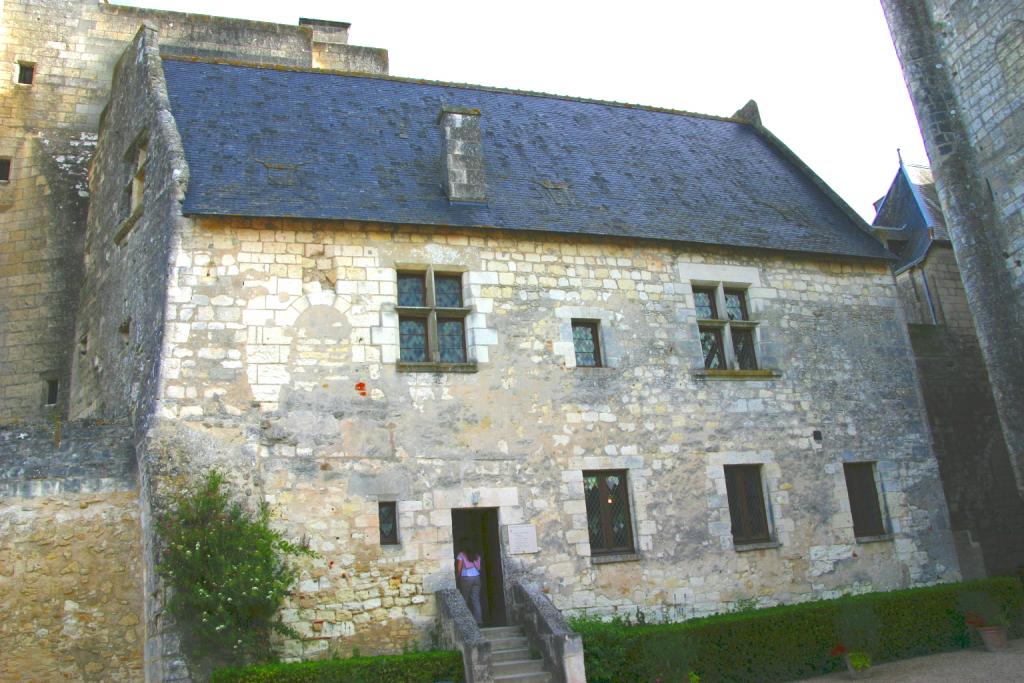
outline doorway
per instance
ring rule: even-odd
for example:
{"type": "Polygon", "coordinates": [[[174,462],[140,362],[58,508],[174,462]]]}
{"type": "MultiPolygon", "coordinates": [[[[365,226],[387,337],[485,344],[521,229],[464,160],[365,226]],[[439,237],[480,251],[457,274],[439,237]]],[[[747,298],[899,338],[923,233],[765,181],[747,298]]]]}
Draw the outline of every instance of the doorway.
{"type": "Polygon", "coordinates": [[[455,565],[454,558],[460,550],[460,542],[464,539],[479,548],[482,560],[481,575],[481,609],[484,626],[502,626],[507,624],[498,515],[498,508],[452,509],[452,523],[454,548],[453,569],[455,565]]]}

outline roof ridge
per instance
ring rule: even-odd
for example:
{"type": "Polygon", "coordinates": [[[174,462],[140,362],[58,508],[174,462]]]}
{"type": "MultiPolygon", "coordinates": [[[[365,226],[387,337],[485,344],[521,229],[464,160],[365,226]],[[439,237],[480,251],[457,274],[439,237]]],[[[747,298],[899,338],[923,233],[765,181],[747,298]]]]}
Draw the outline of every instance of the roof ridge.
{"type": "Polygon", "coordinates": [[[341,76],[445,87],[453,87],[493,93],[516,95],[618,107],[621,108],[655,112],[752,126],[751,122],[734,116],[720,116],[664,107],[541,92],[475,84],[396,76],[388,74],[379,74],[279,64],[269,64],[230,59],[171,54],[161,54],[162,60],[232,66],[236,67],[341,76]]]}

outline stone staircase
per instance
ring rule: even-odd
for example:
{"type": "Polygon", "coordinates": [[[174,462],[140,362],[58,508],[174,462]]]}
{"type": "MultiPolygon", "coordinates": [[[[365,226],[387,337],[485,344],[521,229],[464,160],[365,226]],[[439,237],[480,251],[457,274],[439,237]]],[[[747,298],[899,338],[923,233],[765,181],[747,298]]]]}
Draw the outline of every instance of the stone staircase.
{"type": "Polygon", "coordinates": [[[530,650],[529,643],[525,633],[520,625],[482,628],[481,632],[491,646],[493,680],[497,683],[551,683],[551,676],[544,668],[540,655],[530,650]]]}

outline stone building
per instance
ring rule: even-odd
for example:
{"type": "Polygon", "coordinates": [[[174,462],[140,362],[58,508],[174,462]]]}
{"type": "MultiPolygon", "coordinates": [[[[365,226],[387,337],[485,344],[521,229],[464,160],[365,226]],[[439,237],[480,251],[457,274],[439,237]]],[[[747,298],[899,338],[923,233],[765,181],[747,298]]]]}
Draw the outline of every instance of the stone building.
{"type": "MultiPolygon", "coordinates": [[[[1024,495],[1024,346],[1018,341],[1024,325],[1024,110],[1024,0],[882,0],[883,5],[912,100],[918,116],[936,185],[984,358],[1019,491],[1024,495]]],[[[1005,521],[1008,528],[1021,524],[1019,519],[1005,521]]]]}
{"type": "Polygon", "coordinates": [[[1015,531],[1024,521],[1024,504],[1017,489],[969,307],[930,168],[902,163],[885,196],[876,203],[875,231],[897,257],[893,269],[913,346],[948,505],[962,573],[966,578],[1010,573],[1024,564],[1024,540],[1015,531]]]}
{"type": "MultiPolygon", "coordinates": [[[[76,263],[76,272],[6,261],[10,292],[44,282],[64,295],[25,301],[47,322],[55,361],[39,358],[31,335],[10,337],[4,308],[5,359],[29,387],[5,393],[4,414],[21,421],[1,433],[3,556],[0,595],[7,613],[0,648],[32,654],[6,663],[5,677],[180,681],[190,676],[162,610],[151,523],[172,484],[218,466],[249,496],[272,503],[288,536],[308,538],[316,552],[282,617],[304,637],[286,645],[289,658],[397,650],[427,640],[437,621],[450,617],[454,546],[465,536],[485,548],[485,620],[503,624],[522,612],[524,595],[546,596],[563,613],[681,619],[755,602],[764,605],[953,580],[960,575],[910,341],[888,252],[865,224],[761,124],[752,102],[730,119],[553,96],[388,77],[381,53],[320,41],[329,24],[288,27],[76,4],[64,51],[99,72],[82,109],[71,64],[37,62],[21,96],[40,99],[32,119],[13,114],[4,136],[27,140],[11,160],[15,203],[2,220],[5,240],[43,230],[54,256],[76,263]],[[71,193],[89,214],[56,211],[44,191],[84,172],[46,175],[52,157],[37,146],[67,111],[66,138],[88,141],[88,184],[71,193]],[[45,600],[46,610],[16,603],[27,591],[45,600]]],[[[7,2],[4,28],[30,53],[37,20],[61,21],[70,3],[7,2]]]]}

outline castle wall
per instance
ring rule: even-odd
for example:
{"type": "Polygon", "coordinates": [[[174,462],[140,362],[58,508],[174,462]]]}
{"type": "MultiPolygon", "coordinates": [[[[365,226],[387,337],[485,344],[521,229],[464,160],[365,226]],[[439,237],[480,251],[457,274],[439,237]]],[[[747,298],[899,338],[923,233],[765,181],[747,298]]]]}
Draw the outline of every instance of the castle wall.
{"type": "Polygon", "coordinates": [[[310,26],[290,26],[116,6],[92,0],[6,0],[0,7],[0,157],[12,158],[11,181],[0,184],[0,419],[35,419],[66,411],[77,300],[81,282],[89,165],[95,146],[100,114],[109,96],[112,67],[144,21],[156,28],[167,51],[268,63],[378,72],[387,72],[386,51],[344,45],[335,38],[321,44],[310,26]],[[17,84],[18,62],[34,64],[35,78],[31,85],[17,84]],[[59,381],[60,389],[57,405],[46,406],[46,381],[59,381]]]}
{"type": "Polygon", "coordinates": [[[1024,226],[1024,112],[1020,94],[1024,88],[1024,3],[1020,0],[992,0],[984,3],[965,0],[883,0],[883,4],[921,127],[970,307],[975,319],[980,347],[987,367],[1019,491],[1024,493],[1024,348],[1017,339],[1024,324],[1024,226]]]}
{"type": "Polygon", "coordinates": [[[570,613],[616,613],[675,619],[727,609],[749,598],[768,604],[956,579],[958,570],[910,348],[892,277],[884,264],[844,263],[801,257],[515,235],[359,224],[235,219],[186,220],[170,283],[160,400],[149,449],[155,491],[170,473],[220,466],[251,496],[270,500],[290,538],[306,537],[321,557],[305,564],[297,596],[284,617],[306,637],[288,655],[315,656],[329,652],[398,650],[413,634],[422,639],[433,618],[433,590],[452,584],[452,509],[497,507],[501,525],[531,523],[537,530],[540,553],[510,555],[505,541],[505,575],[524,575],[543,584],[556,605],[570,613]],[[396,270],[430,266],[460,271],[467,305],[468,346],[476,373],[401,373],[397,361],[396,270]],[[781,372],[780,378],[704,379],[690,283],[713,280],[745,286],[758,331],[761,366],[781,372]],[[636,554],[606,563],[591,554],[582,472],[593,469],[627,469],[636,554]],[[723,469],[728,464],[761,464],[777,543],[749,551],[733,547],[723,469]],[[842,464],[875,460],[892,537],[877,543],[854,540],[842,464]],[[598,319],[608,368],[576,368],[569,320],[598,319]],[[376,504],[397,500],[402,541],[399,547],[380,546],[376,504]]]}
{"type": "Polygon", "coordinates": [[[7,681],[142,681],[144,640],[140,511],[135,483],[131,431],[126,425],[89,422],[51,425],[22,426],[0,430],[0,610],[5,615],[0,625],[0,679],[7,681]]]}

